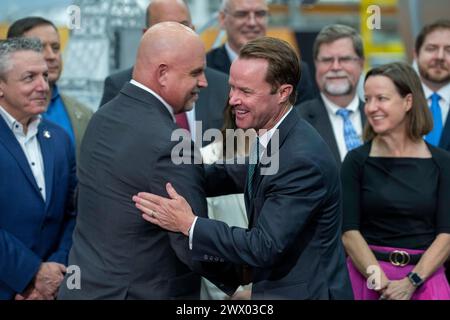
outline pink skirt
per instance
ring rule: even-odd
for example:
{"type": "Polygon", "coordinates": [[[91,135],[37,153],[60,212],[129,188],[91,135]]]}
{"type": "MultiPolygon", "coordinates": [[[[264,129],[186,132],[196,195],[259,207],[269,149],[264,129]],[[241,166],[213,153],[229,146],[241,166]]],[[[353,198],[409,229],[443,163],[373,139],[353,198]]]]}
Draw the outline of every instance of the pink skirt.
{"type": "MultiPolygon", "coordinates": [[[[445,270],[443,266],[437,269],[433,275],[426,280],[424,284],[417,289],[411,298],[411,300],[450,300],[450,287],[445,275],[445,270]]],[[[367,286],[367,280],[357,269],[349,256],[347,259],[347,265],[354,295],[355,300],[378,300],[381,295],[367,286]]],[[[415,265],[407,265],[403,267],[395,266],[389,262],[379,261],[380,266],[386,275],[390,280],[399,280],[405,278],[409,272],[411,272],[415,265]]],[[[399,248],[383,247],[370,245],[369,247],[373,250],[381,252],[390,252],[394,250],[402,250],[407,252],[410,254],[420,254],[424,252],[424,250],[401,249],[399,248]]]]}

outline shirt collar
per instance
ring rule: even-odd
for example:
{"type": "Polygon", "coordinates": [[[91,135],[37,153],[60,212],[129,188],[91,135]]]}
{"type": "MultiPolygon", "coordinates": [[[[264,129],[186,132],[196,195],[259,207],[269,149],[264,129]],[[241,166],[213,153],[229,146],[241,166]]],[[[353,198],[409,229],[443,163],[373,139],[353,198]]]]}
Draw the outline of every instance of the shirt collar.
{"type": "Polygon", "coordinates": [[[268,144],[275,132],[282,122],[292,110],[293,109],[291,105],[289,108],[289,109],[283,117],[278,121],[274,127],[267,131],[259,137],[259,142],[264,149],[267,149],[268,144]]]}
{"type": "Polygon", "coordinates": [[[176,122],[173,109],[161,96],[156,93],[151,89],[137,81],[131,78],[130,83],[148,92],[157,98],[166,108],[169,112],[174,122],[176,122]]]}
{"type": "MultiPolygon", "coordinates": [[[[334,103],[330,100],[322,93],[320,93],[321,96],[323,100],[328,113],[335,115],[338,110],[342,109],[343,108],[334,103]]],[[[359,110],[359,99],[357,95],[355,94],[354,98],[352,100],[349,105],[344,108],[354,113],[358,112],[359,110]]]]}
{"type": "MultiPolygon", "coordinates": [[[[450,103],[450,81],[449,83],[436,92],[446,103],[450,103]]],[[[422,84],[424,91],[425,97],[429,100],[431,96],[434,92],[422,82],[422,84]]]]}
{"type": "Polygon", "coordinates": [[[231,63],[235,61],[238,57],[238,53],[236,53],[229,45],[227,41],[225,44],[225,48],[228,56],[231,62],[231,63]]]}
{"type": "MultiPolygon", "coordinates": [[[[23,125],[18,121],[11,115],[1,106],[0,107],[0,114],[5,121],[9,129],[13,131],[13,133],[20,132],[23,134],[23,125]]],[[[37,128],[39,125],[41,121],[41,115],[37,115],[37,116],[32,117],[28,127],[27,135],[33,135],[37,133],[37,128]]]]}

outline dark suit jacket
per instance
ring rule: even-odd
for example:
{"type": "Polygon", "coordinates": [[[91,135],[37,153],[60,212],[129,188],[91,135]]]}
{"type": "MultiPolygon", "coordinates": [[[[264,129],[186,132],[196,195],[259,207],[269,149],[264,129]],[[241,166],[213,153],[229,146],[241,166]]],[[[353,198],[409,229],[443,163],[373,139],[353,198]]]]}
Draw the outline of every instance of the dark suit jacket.
{"type": "MultiPolygon", "coordinates": [[[[298,104],[315,98],[313,83],[309,67],[305,62],[301,61],[301,78],[297,86],[297,97],[296,104],[298,104]]],[[[231,62],[226,51],[225,45],[221,45],[223,46],[213,49],[206,54],[207,62],[207,66],[227,74],[229,74],[230,70],[231,62]]]]}
{"type": "MultiPolygon", "coordinates": [[[[334,134],[333,128],[323,101],[321,97],[319,97],[296,106],[295,109],[299,112],[300,116],[315,128],[328,145],[337,163],[339,168],[341,167],[341,158],[336,138],[334,134]]],[[[366,119],[364,111],[364,103],[360,100],[359,107],[361,117],[362,125],[364,126],[366,119]]]]}
{"type": "MultiPolygon", "coordinates": [[[[200,277],[190,269],[199,270],[191,259],[188,247],[188,239],[179,233],[168,232],[143,220],[131,197],[141,191],[167,196],[164,185],[170,181],[189,202],[197,215],[207,217],[207,207],[203,190],[204,174],[201,165],[175,164],[171,158],[171,152],[179,141],[171,141],[172,131],[177,128],[169,112],[158,99],[146,91],[127,82],[116,97],[97,111],[91,120],[82,143],[79,165],[79,179],[78,216],[73,238],[74,243],[69,257],[69,263],[81,267],[81,290],[68,290],[65,285],[60,288],[59,299],[199,299],[200,277]]],[[[189,148],[193,142],[187,139],[189,148]]]]}
{"type": "Polygon", "coordinates": [[[22,293],[38,271],[41,262],[56,262],[66,265],[68,253],[72,243],[71,238],[75,220],[73,201],[73,195],[76,183],[75,168],[75,154],[69,137],[61,127],[43,119],[39,126],[37,137],[41,149],[45,173],[46,193],[46,201],[42,198],[26,156],[16,138],[2,117],[0,117],[0,268],[0,299],[12,299],[16,293],[22,293]]]}
{"type": "Polygon", "coordinates": [[[439,147],[444,149],[448,151],[450,151],[450,118],[448,115],[447,118],[441,137],[439,145],[439,147]]]}
{"type": "MultiPolygon", "coordinates": [[[[313,128],[292,111],[283,121],[279,127],[279,151],[272,149],[273,137],[265,154],[279,157],[279,171],[272,175],[264,175],[257,174],[254,180],[254,193],[251,197],[245,189],[246,210],[249,216],[249,229],[229,228],[224,222],[198,218],[193,231],[193,253],[195,258],[200,260],[223,259],[238,264],[248,264],[252,269],[253,276],[252,299],[352,299],[352,295],[341,237],[342,214],[341,209],[341,191],[338,170],[334,160],[325,143],[313,128]]],[[[217,195],[233,191],[242,191],[245,175],[236,174],[235,168],[240,165],[215,165],[207,167],[207,184],[211,192],[217,195]]]]}
{"type": "MultiPolygon", "coordinates": [[[[202,133],[211,128],[221,129],[223,124],[223,113],[228,100],[229,91],[227,75],[210,68],[205,68],[205,75],[208,82],[208,87],[200,90],[199,97],[195,106],[195,117],[197,121],[202,121],[202,133]]],[[[101,102],[101,106],[105,104],[116,96],[125,83],[131,80],[132,76],[132,68],[130,68],[108,76],[105,80],[103,96],[101,102]]],[[[209,142],[205,142],[207,145],[209,142]]]]}

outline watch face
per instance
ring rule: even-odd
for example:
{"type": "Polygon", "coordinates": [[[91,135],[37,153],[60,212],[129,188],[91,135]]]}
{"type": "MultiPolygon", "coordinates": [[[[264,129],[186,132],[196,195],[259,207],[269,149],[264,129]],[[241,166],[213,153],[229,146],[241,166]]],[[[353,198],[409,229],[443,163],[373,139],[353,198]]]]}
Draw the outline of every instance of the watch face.
{"type": "Polygon", "coordinates": [[[409,272],[408,277],[411,281],[414,286],[418,286],[422,284],[423,282],[423,280],[418,274],[414,273],[410,273],[409,272]]]}

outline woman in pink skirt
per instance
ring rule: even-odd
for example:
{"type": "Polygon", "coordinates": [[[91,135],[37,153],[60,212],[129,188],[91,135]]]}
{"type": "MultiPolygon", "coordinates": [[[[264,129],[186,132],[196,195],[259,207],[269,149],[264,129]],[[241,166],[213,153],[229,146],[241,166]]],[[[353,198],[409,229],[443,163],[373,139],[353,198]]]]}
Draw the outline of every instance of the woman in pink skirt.
{"type": "Polygon", "coordinates": [[[450,253],[450,202],[448,198],[450,191],[450,154],[427,143],[422,138],[432,130],[432,120],[419,78],[414,70],[406,63],[392,63],[370,70],[365,79],[365,92],[367,124],[364,133],[365,144],[349,152],[342,165],[343,201],[344,218],[343,225],[343,241],[349,257],[347,261],[355,299],[429,300],[450,299],[450,288],[445,276],[443,265],[450,253]]]}

